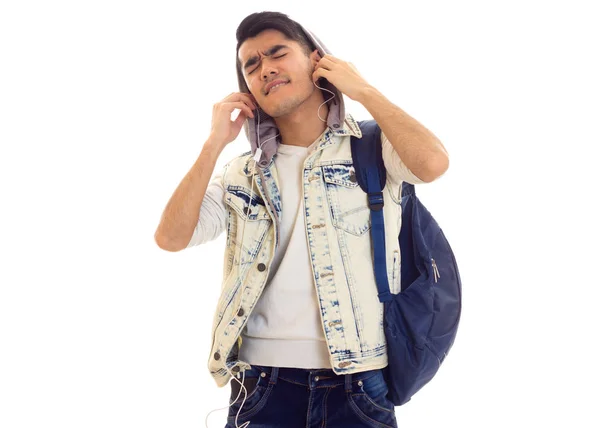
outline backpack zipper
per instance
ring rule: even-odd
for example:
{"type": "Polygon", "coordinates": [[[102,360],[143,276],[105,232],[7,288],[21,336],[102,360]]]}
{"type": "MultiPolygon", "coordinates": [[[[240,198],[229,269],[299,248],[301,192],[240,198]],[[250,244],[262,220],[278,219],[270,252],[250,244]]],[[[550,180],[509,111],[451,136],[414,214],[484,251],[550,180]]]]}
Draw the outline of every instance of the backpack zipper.
{"type": "Polygon", "coordinates": [[[439,272],[437,265],[434,259],[432,257],[432,266],[434,275],[434,279],[437,284],[437,278],[441,278],[439,272]]]}

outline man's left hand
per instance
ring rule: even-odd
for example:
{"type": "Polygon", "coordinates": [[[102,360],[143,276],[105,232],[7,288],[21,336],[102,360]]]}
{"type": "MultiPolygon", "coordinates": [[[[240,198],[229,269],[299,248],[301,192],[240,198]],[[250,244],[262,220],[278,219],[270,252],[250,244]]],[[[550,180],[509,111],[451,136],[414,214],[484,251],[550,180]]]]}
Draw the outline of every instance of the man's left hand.
{"type": "Polygon", "coordinates": [[[319,78],[323,77],[336,87],[341,92],[350,98],[355,101],[359,101],[364,94],[366,89],[371,86],[360,74],[356,68],[352,63],[341,60],[329,54],[327,54],[320,59],[313,74],[313,82],[316,82],[319,78]]]}

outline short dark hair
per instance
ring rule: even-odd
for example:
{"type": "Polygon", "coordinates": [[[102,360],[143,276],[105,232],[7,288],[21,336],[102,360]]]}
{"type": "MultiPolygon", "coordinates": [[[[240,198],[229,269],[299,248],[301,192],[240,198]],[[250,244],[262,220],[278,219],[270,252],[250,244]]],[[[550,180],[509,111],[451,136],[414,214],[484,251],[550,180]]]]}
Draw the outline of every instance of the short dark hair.
{"type": "Polygon", "coordinates": [[[295,41],[302,46],[307,57],[316,47],[306,36],[300,25],[285,14],[278,12],[263,11],[249,15],[240,23],[236,31],[237,46],[236,49],[236,64],[238,73],[241,73],[241,63],[238,56],[240,47],[247,38],[255,37],[264,30],[271,29],[277,30],[284,34],[287,39],[295,41]]]}

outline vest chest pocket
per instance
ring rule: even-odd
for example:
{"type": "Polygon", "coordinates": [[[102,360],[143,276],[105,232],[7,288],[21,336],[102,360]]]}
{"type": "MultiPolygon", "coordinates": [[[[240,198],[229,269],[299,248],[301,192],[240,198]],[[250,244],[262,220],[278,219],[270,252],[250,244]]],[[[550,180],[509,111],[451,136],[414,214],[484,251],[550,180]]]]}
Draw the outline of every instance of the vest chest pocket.
{"type": "Polygon", "coordinates": [[[269,214],[262,199],[259,194],[253,191],[252,200],[250,203],[250,190],[242,186],[233,186],[229,185],[225,194],[225,203],[235,210],[240,217],[242,221],[246,220],[250,221],[265,220],[270,220],[269,214]]]}
{"type": "Polygon", "coordinates": [[[338,164],[322,166],[323,176],[331,215],[334,226],[351,234],[358,236],[365,234],[371,228],[370,212],[366,193],[361,189],[357,181],[354,167],[353,165],[338,164]]]}
{"type": "Polygon", "coordinates": [[[224,199],[225,203],[228,207],[227,236],[227,240],[226,245],[229,247],[233,241],[238,248],[243,232],[243,245],[247,252],[253,253],[262,241],[272,222],[264,202],[258,193],[253,192],[251,200],[250,195],[250,190],[242,186],[227,185],[224,199]]]}

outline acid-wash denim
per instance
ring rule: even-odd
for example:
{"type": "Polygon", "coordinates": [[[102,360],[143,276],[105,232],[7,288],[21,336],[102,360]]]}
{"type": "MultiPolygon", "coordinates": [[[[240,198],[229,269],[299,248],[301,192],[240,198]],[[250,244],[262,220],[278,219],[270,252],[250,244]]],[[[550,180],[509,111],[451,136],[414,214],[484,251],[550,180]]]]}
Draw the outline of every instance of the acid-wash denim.
{"type": "Polygon", "coordinates": [[[398,428],[393,404],[386,397],[388,390],[381,369],[371,370],[353,374],[338,375],[331,369],[314,369],[282,368],[254,365],[238,380],[243,381],[247,391],[247,396],[244,402],[244,391],[240,391],[241,385],[235,379],[231,380],[231,396],[226,428],[236,428],[249,421],[252,428],[275,428],[279,427],[292,428],[366,428],[398,428]]]}
{"type": "MultiPolygon", "coordinates": [[[[330,356],[331,368],[338,376],[383,368],[388,364],[386,339],[383,328],[383,306],[378,298],[373,266],[370,230],[371,222],[367,196],[357,183],[350,146],[351,136],[361,137],[363,132],[349,113],[342,128],[335,130],[327,127],[314,151],[306,157],[302,172],[304,220],[314,282],[323,330],[330,356]]],[[[279,244],[278,219],[282,214],[278,177],[273,158],[260,174],[253,174],[252,155],[248,152],[225,164],[222,180],[227,215],[226,228],[227,233],[221,293],[213,319],[212,340],[208,369],[219,387],[226,386],[232,375],[250,367],[250,363],[238,359],[242,331],[265,286],[276,248],[279,244]]],[[[401,224],[401,182],[423,183],[404,167],[388,139],[382,132],[382,149],[388,175],[383,193],[386,224],[386,263],[390,292],[400,293],[400,252],[398,240],[401,224]]]]}

